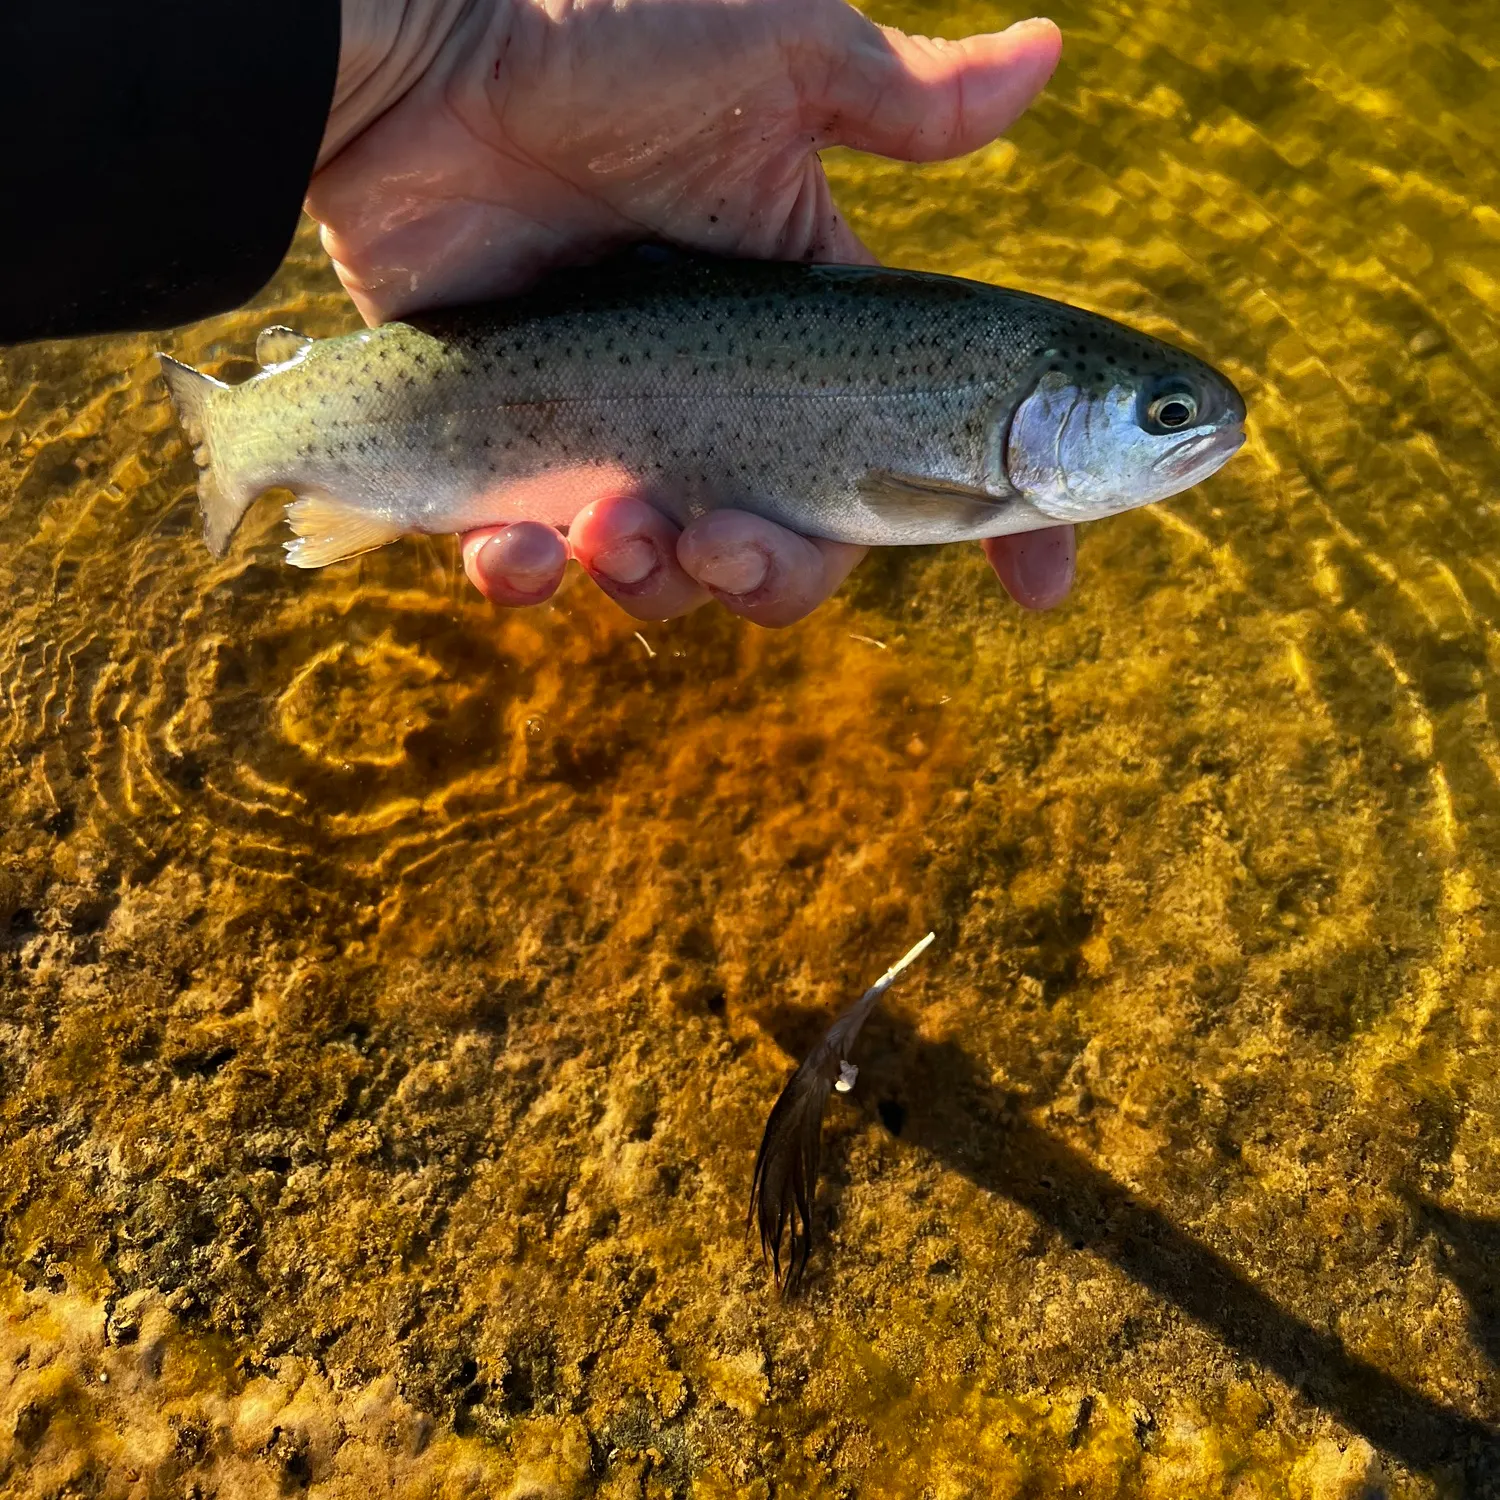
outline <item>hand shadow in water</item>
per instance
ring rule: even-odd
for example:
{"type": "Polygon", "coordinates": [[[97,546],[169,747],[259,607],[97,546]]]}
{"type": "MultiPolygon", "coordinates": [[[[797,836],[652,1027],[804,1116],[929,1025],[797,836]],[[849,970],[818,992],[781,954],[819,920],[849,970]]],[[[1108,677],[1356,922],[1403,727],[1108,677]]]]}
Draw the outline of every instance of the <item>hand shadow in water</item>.
{"type": "Polygon", "coordinates": [[[1408,1196],[1422,1225],[1435,1235],[1441,1247],[1442,1261],[1451,1281],[1463,1297],[1469,1309],[1471,1334],[1492,1365],[1500,1369],[1500,1220],[1461,1214],[1413,1193],[1408,1196]]]}
{"type": "MultiPolygon", "coordinates": [[[[1225,1258],[1173,1224],[1163,1212],[1135,1201],[1129,1192],[1070,1146],[1024,1119],[1020,1095],[994,1086],[954,1042],[926,1042],[902,1019],[886,1014],[871,1022],[861,1049],[862,1073],[852,1101],[892,1122],[890,1095],[898,1092],[907,1100],[900,1135],[988,1193],[1002,1195],[1023,1207],[1078,1250],[1091,1250],[1214,1333],[1230,1348],[1271,1372],[1384,1453],[1415,1469],[1457,1466],[1465,1477],[1465,1495],[1500,1495],[1500,1432],[1403,1384],[1345,1349],[1338,1339],[1280,1307],[1225,1258]]],[[[1455,1279],[1470,1301],[1488,1353],[1496,1357],[1500,1307],[1487,1267],[1500,1247],[1500,1225],[1450,1216],[1430,1221],[1452,1251],[1455,1279]]],[[[785,1007],[769,1017],[769,1031],[797,1057],[826,1025],[827,1015],[785,1007]]]]}

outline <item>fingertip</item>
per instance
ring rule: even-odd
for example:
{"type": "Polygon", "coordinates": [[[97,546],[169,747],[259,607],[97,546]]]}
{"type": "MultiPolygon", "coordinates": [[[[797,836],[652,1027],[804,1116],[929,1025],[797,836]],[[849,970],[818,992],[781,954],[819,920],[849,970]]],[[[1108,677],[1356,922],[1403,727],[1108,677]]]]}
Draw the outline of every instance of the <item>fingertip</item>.
{"type": "Polygon", "coordinates": [[[1034,49],[1039,58],[1045,54],[1050,54],[1054,66],[1061,53],[1063,42],[1063,34],[1059,26],[1051,18],[1037,16],[1016,22],[997,35],[1003,36],[1008,35],[1034,49]]]}
{"type": "Polygon", "coordinates": [[[1061,58],[1062,32],[1050,19],[1038,17],[1015,23],[1002,31],[970,37],[961,43],[962,109],[957,125],[958,143],[971,148],[1007,130],[1051,80],[1061,58]]]}
{"type": "Polygon", "coordinates": [[[781,628],[801,620],[834,592],[863,555],[864,548],[806,537],[747,512],[715,511],[691,523],[678,538],[677,555],[682,568],[731,612],[767,628],[781,628]]]}
{"type": "Polygon", "coordinates": [[[1044,610],[1060,604],[1070,593],[1076,574],[1076,535],[1074,526],[1064,525],[986,540],[982,546],[998,578],[1016,603],[1029,610],[1044,610]]]}
{"type": "Polygon", "coordinates": [[[983,60],[1003,75],[1008,95],[1023,88],[1035,95],[1047,84],[1060,62],[1063,45],[1063,33],[1056,23],[1046,17],[1036,17],[1014,23],[1003,31],[974,39],[981,49],[991,54],[983,60]]]}
{"type": "Polygon", "coordinates": [[[567,544],[555,529],[537,522],[525,521],[502,527],[488,527],[466,534],[461,547],[466,574],[478,590],[492,602],[506,606],[522,606],[542,602],[555,592],[562,579],[568,556],[567,544]]]}
{"type": "Polygon", "coordinates": [[[1050,20],[1035,17],[1000,31],[949,40],[910,35],[895,28],[869,28],[881,40],[878,48],[860,40],[856,19],[836,39],[821,91],[831,119],[830,139],[849,146],[907,160],[926,161],[964,154],[994,140],[1018,118],[1050,79],[1061,54],[1061,32],[1050,20]]]}
{"type": "Polygon", "coordinates": [[[603,590],[633,617],[643,620],[664,620],[685,614],[706,601],[707,594],[679,565],[676,554],[678,529],[666,516],[635,496],[615,496],[596,501],[579,512],[569,527],[569,545],[573,556],[603,590]]]}

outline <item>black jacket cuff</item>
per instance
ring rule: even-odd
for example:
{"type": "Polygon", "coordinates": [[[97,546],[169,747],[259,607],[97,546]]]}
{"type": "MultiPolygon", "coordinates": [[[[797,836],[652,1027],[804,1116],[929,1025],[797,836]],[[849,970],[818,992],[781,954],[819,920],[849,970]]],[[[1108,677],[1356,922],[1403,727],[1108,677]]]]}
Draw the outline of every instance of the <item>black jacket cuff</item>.
{"type": "Polygon", "coordinates": [[[334,94],[340,41],[340,0],[28,0],[2,0],[0,12],[0,216],[5,224],[0,281],[0,342],[156,328],[218,314],[252,297],[274,273],[293,236],[334,94]]]}

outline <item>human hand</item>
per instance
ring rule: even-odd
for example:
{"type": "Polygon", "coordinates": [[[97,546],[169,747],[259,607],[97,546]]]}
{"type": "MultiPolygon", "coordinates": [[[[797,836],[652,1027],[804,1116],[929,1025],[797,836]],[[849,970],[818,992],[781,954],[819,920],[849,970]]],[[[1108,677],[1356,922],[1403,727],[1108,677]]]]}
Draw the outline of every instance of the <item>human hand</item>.
{"type": "MultiPolygon", "coordinates": [[[[1061,40],[1051,22],[1033,21],[958,42],[932,41],[877,27],[841,0],[453,0],[344,0],[344,38],[336,99],[307,201],[339,276],[370,323],[420,308],[490,298],[517,291],[550,267],[592,259],[646,237],[725,254],[856,263],[874,260],[836,210],[816,151],[841,144],[915,162],[962,154],[991,141],[1024,110],[1055,68],[1061,40]]],[[[556,590],[569,554],[626,610],[640,619],[668,619],[713,598],[761,625],[792,624],[836,590],[865,549],[808,538],[744,512],[714,511],[681,530],[637,496],[610,491],[586,506],[563,535],[535,521],[477,530],[464,539],[465,568],[475,585],[498,604],[536,604],[556,590]]],[[[996,574],[1018,603],[1042,609],[1066,596],[1073,577],[1074,533],[1064,526],[983,543],[996,574]]]]}

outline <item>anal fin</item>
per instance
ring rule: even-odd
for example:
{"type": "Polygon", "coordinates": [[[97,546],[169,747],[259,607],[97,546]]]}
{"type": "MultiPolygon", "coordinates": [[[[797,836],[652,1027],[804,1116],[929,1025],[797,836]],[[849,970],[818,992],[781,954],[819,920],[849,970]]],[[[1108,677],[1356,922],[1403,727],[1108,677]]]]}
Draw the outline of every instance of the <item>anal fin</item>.
{"type": "Polygon", "coordinates": [[[1017,492],[1000,495],[953,481],[874,469],[858,485],[859,494],[869,508],[892,523],[931,523],[940,519],[949,519],[960,525],[979,523],[1021,498],[1017,492]]]}
{"type": "Polygon", "coordinates": [[[284,544],[290,565],[308,569],[323,567],[381,547],[404,534],[404,527],[388,518],[362,510],[346,502],[315,496],[303,496],[286,506],[286,517],[297,538],[284,544]]]}

